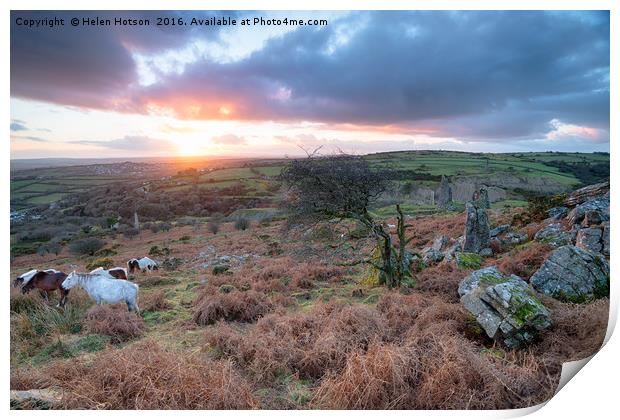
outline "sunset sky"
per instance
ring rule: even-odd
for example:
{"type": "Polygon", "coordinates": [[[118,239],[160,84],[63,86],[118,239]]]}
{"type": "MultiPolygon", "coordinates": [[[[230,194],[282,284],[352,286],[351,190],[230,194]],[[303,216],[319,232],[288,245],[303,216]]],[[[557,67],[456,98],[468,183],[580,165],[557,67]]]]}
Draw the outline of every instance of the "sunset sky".
{"type": "Polygon", "coordinates": [[[609,151],[609,13],[603,12],[182,12],[11,12],[11,158],[171,156],[180,155],[247,156],[280,156],[300,153],[299,145],[310,147],[320,145],[353,153],[395,150],[432,149],[499,152],[518,151],[609,151]],[[313,18],[329,20],[328,26],[278,27],[154,26],[156,16],[212,17],[313,18]],[[80,17],[141,17],[151,19],[151,27],[82,27],[28,28],[15,24],[16,18],[42,19],[56,16],[64,18],[80,17]]]}

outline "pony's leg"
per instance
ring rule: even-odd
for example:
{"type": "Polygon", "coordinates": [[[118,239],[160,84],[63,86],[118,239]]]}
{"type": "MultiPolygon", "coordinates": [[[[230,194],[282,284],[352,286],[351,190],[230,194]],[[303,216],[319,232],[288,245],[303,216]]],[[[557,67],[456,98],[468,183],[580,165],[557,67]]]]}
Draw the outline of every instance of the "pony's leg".
{"type": "Polygon", "coordinates": [[[68,291],[61,289],[60,290],[60,299],[58,304],[57,307],[64,307],[66,303],[68,292],[68,291]]]}
{"type": "Polygon", "coordinates": [[[49,304],[49,296],[48,291],[44,291],[44,298],[47,304],[49,304]]]}

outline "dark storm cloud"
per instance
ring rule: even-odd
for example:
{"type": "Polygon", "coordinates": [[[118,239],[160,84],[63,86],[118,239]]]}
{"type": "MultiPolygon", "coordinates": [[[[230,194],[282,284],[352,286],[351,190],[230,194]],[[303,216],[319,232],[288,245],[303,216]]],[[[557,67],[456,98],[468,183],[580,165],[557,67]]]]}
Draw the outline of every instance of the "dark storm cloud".
{"type": "MultiPolygon", "coordinates": [[[[172,30],[168,27],[155,25],[157,16],[171,18],[185,16],[190,12],[152,11],[133,12],[129,11],[111,11],[47,12],[11,11],[11,96],[45,101],[59,104],[91,108],[123,110],[130,98],[126,96],[130,87],[137,83],[136,65],[132,57],[132,52],[151,53],[184,46],[200,32],[201,36],[217,38],[218,29],[206,31],[202,28],[177,26],[172,30]],[[128,19],[149,19],[152,26],[98,27],[81,26],[73,27],[68,23],[73,17],[111,19],[118,17],[128,19]],[[65,19],[65,26],[47,27],[28,27],[17,25],[17,18],[32,19],[65,19]]],[[[192,16],[208,15],[214,12],[192,12],[192,16]]]]}
{"type": "Polygon", "coordinates": [[[168,46],[185,42],[192,37],[168,39],[166,34],[152,34],[155,44],[147,33],[127,35],[122,45],[120,36],[113,37],[94,32],[78,41],[61,32],[51,37],[39,37],[40,44],[34,45],[29,34],[19,34],[17,41],[12,27],[12,54],[21,54],[12,70],[12,95],[29,97],[76,105],[92,103],[119,110],[145,113],[154,106],[172,110],[180,118],[294,121],[316,121],[333,124],[396,125],[414,134],[418,132],[438,136],[455,136],[470,141],[486,141],[502,139],[524,140],[545,136],[552,120],[609,131],[609,14],[604,12],[360,12],[348,14],[324,27],[303,27],[267,41],[263,48],[238,61],[225,63],[206,60],[187,65],[183,73],[164,76],[155,84],[145,88],[135,87],[135,66],[125,46],[131,44],[138,48],[153,48],[159,42],[168,46]],[[43,70],[40,54],[54,63],[43,70]],[[90,51],[74,59],[70,50],[90,51]],[[68,62],[53,57],[64,52],[68,62]],[[39,76],[46,82],[35,82],[39,76]]]}

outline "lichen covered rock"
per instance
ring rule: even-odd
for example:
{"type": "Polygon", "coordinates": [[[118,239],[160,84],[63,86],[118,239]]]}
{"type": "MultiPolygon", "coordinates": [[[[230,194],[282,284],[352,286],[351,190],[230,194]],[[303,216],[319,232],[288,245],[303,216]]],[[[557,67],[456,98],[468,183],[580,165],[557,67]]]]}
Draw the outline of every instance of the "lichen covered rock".
{"type": "Polygon", "coordinates": [[[490,232],[487,214],[485,209],[470,202],[466,203],[466,215],[465,238],[463,247],[463,251],[477,253],[486,248],[490,248],[490,232]]]}
{"type": "Polygon", "coordinates": [[[505,276],[495,267],[488,267],[472,273],[459,284],[459,295],[461,295],[461,302],[474,317],[489,337],[502,343],[510,348],[519,347],[532,341],[539,332],[549,328],[552,324],[550,310],[543,305],[525,281],[515,275],[505,276]]]}
{"type": "Polygon", "coordinates": [[[564,230],[561,224],[557,223],[553,223],[541,229],[535,234],[534,239],[542,243],[548,244],[553,247],[558,247],[560,246],[572,244],[572,237],[570,233],[564,230]]]}
{"type": "Polygon", "coordinates": [[[603,256],[568,244],[553,251],[536,273],[531,277],[530,282],[537,291],[560,300],[579,303],[593,299],[609,296],[609,264],[603,256]]]}

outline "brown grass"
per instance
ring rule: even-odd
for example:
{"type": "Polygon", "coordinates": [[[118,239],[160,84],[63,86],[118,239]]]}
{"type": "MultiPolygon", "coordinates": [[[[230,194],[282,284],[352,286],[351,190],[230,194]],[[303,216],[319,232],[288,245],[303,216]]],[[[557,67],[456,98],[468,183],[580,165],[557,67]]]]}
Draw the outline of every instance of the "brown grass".
{"type": "Polygon", "coordinates": [[[526,280],[530,278],[540,267],[553,249],[550,245],[537,242],[533,242],[514,250],[502,256],[499,262],[499,269],[506,274],[514,274],[526,280]]]}
{"type": "Polygon", "coordinates": [[[133,312],[129,312],[125,305],[101,305],[93,307],[86,315],[85,320],[86,330],[90,333],[107,335],[112,337],[112,342],[118,343],[128,341],[142,336],[146,328],[142,318],[137,315],[133,312]]]}
{"type": "Polygon", "coordinates": [[[233,291],[229,293],[223,293],[213,290],[213,288],[204,288],[201,294],[196,301],[193,321],[200,325],[208,325],[220,320],[246,322],[254,322],[269,312],[273,310],[274,306],[270,299],[264,293],[252,291],[233,291]]]}
{"type": "Polygon", "coordinates": [[[257,403],[251,394],[249,386],[236,371],[229,361],[209,361],[190,354],[164,350],[155,341],[144,341],[126,348],[102,353],[90,362],[69,361],[57,362],[46,369],[46,374],[50,377],[48,385],[59,386],[65,391],[61,405],[65,409],[231,409],[248,409],[257,408],[257,403]]]}
{"type": "Polygon", "coordinates": [[[417,274],[416,290],[421,292],[439,296],[449,302],[458,302],[459,298],[457,293],[458,287],[458,283],[467,275],[467,271],[458,269],[454,263],[442,262],[435,266],[427,268],[417,274]]]}
{"type": "Polygon", "coordinates": [[[150,311],[158,311],[167,310],[172,308],[172,304],[168,300],[164,291],[162,290],[152,292],[141,297],[140,302],[140,306],[141,310],[150,311]]]}

